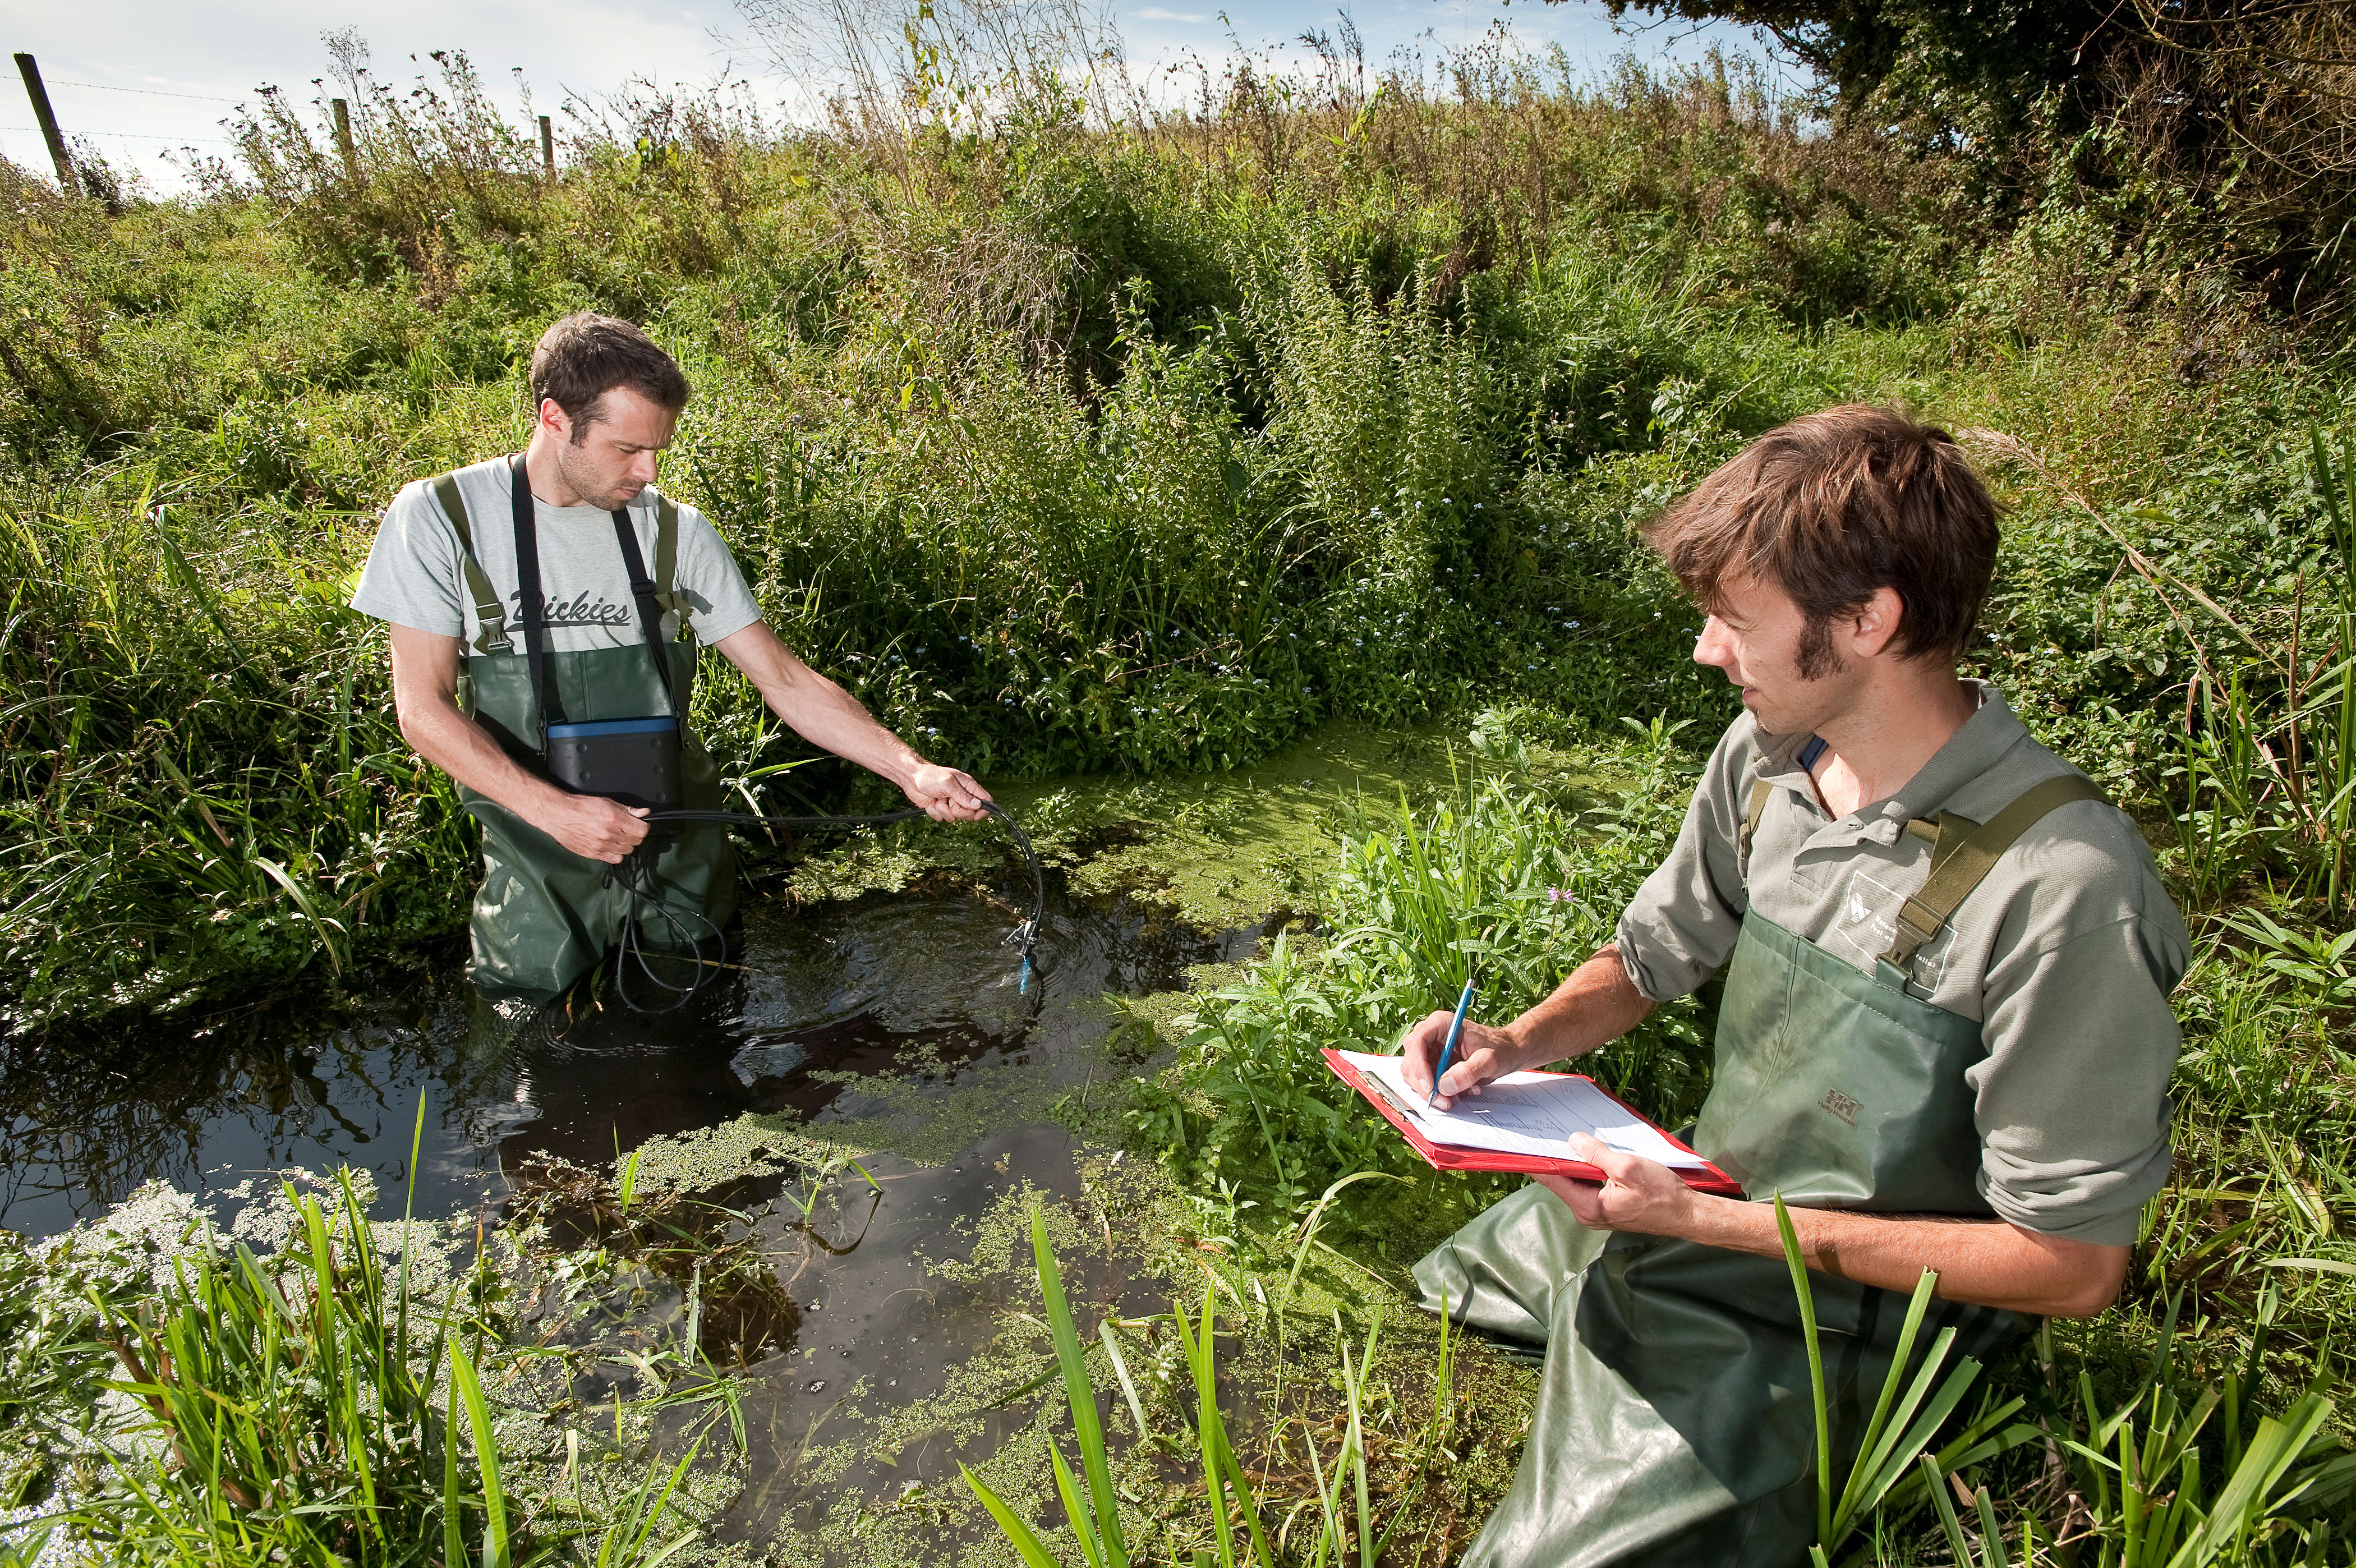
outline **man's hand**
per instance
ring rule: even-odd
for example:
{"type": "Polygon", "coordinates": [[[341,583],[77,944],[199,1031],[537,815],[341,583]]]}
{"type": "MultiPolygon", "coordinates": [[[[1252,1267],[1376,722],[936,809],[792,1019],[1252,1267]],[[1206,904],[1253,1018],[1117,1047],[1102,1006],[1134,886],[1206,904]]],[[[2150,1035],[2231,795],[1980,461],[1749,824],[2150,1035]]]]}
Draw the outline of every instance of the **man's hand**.
{"type": "Polygon", "coordinates": [[[1687,1234],[1698,1197],[1670,1169],[1655,1162],[1612,1149],[1599,1140],[1583,1133],[1572,1133],[1568,1141],[1570,1157],[1601,1168],[1608,1178],[1601,1183],[1541,1173],[1534,1177],[1562,1199],[1583,1228],[1669,1236],[1687,1234]]]}
{"type": "MultiPolygon", "coordinates": [[[[1505,1031],[1466,1021],[1458,1040],[1456,1052],[1440,1080],[1434,1108],[1447,1110],[1456,1098],[1466,1094],[1478,1095],[1484,1084],[1516,1069],[1519,1060],[1513,1042],[1505,1031]]],[[[1432,1078],[1455,1015],[1451,1011],[1437,1011],[1408,1030],[1403,1040],[1403,1079],[1413,1092],[1430,1094],[1432,1078]]]]}
{"type": "Polygon", "coordinates": [[[964,771],[926,763],[917,768],[904,791],[907,798],[936,822],[982,822],[989,816],[982,804],[991,799],[987,790],[964,771]]]}
{"type": "Polygon", "coordinates": [[[648,832],[645,810],[627,808],[603,797],[568,794],[559,791],[551,809],[528,814],[527,818],[577,856],[616,865],[645,840],[648,832]]]}
{"type": "MultiPolygon", "coordinates": [[[[1479,1095],[1482,1086],[1509,1072],[1581,1055],[1622,1035],[1644,1018],[1654,1005],[1629,980],[1615,946],[1606,946],[1569,975],[1551,995],[1501,1029],[1466,1022],[1433,1105],[1443,1110],[1464,1094],[1479,1095]]],[[[1410,1089],[1428,1092],[1454,1015],[1438,1011],[1409,1029],[1402,1039],[1405,1079],[1410,1089]]]]}

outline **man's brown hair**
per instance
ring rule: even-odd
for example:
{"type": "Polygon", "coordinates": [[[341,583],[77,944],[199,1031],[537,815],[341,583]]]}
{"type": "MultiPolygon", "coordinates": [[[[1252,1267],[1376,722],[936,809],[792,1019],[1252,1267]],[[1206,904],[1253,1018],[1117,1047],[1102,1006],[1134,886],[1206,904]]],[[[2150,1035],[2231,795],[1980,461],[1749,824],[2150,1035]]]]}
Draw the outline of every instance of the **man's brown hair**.
{"type": "Polygon", "coordinates": [[[584,439],[587,426],[602,417],[604,394],[625,385],[675,414],[686,406],[692,389],[676,361],[631,322],[583,310],[559,319],[541,336],[532,356],[530,373],[535,409],[547,400],[554,400],[572,420],[574,445],[584,439]]]}
{"type": "Polygon", "coordinates": [[[1996,505],[1958,446],[1946,432],[1889,408],[1852,403],[1796,419],[1762,436],[1645,525],[1644,536],[1698,605],[1712,609],[1729,575],[1746,574],[1783,588],[1802,609],[1807,624],[1798,650],[1799,674],[1812,679],[1837,666],[1829,638],[1832,619],[1858,609],[1882,586],[1896,590],[1903,610],[1891,647],[1907,657],[1961,656],[1987,591],[1999,543],[1996,505]]]}

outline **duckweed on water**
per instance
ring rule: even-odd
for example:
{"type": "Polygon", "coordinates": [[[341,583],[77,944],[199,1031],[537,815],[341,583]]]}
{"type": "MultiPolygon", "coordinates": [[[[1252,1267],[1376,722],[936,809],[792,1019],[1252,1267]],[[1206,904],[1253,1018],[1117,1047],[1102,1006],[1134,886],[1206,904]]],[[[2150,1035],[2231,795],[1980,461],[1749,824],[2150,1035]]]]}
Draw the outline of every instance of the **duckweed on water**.
{"type": "MultiPolygon", "coordinates": [[[[1271,912],[1314,908],[1351,823],[1364,808],[1441,793],[1467,774],[1504,765],[1565,792],[1615,783],[1626,772],[1625,746],[1552,714],[1532,725],[1537,710],[1511,705],[1484,711],[1472,734],[1489,751],[1468,746],[1461,729],[1426,725],[1386,728],[1352,721],[1333,721],[1258,762],[1215,773],[1145,779],[1103,775],[997,784],[994,795],[1023,820],[1044,863],[1062,869],[1076,896],[1144,896],[1191,924],[1213,930],[1262,923],[1271,912]]],[[[795,898],[816,901],[853,897],[869,891],[900,891],[931,872],[948,871],[987,886],[1003,861],[1000,847],[982,834],[915,822],[863,836],[809,858],[784,883],[795,898]]]]}

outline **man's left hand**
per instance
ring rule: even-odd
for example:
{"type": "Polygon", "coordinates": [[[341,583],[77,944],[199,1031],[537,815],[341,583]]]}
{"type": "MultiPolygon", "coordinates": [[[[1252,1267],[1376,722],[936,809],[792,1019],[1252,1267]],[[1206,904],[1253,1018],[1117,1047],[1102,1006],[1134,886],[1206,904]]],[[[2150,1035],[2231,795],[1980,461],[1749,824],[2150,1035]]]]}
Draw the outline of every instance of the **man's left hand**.
{"type": "Polygon", "coordinates": [[[1601,1168],[1609,1178],[1600,1184],[1555,1175],[1537,1175],[1534,1178],[1559,1197],[1584,1228],[1668,1236],[1685,1234],[1698,1198],[1670,1168],[1647,1159],[1616,1151],[1591,1136],[1576,1133],[1569,1139],[1570,1157],[1601,1168]]]}
{"type": "Polygon", "coordinates": [[[975,779],[963,771],[929,764],[917,768],[904,791],[909,800],[935,821],[975,822],[986,820],[988,814],[982,804],[992,798],[975,779]]]}

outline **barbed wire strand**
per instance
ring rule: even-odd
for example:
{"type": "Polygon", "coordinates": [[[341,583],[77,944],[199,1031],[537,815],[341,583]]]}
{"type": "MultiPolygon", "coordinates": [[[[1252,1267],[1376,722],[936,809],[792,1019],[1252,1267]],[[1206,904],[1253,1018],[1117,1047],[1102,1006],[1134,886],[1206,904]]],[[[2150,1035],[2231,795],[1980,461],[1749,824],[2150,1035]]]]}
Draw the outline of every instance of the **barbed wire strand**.
{"type": "Polygon", "coordinates": [[[46,85],[56,87],[69,87],[221,102],[234,102],[238,100],[212,95],[198,94],[74,81],[52,78],[46,85]]]}
{"type": "MultiPolygon", "coordinates": [[[[193,137],[166,133],[127,132],[75,128],[65,133],[68,141],[79,136],[101,136],[136,141],[157,140],[179,143],[203,143],[210,145],[238,145],[224,138],[193,137]]],[[[19,132],[37,135],[43,134],[36,126],[0,125],[0,132],[19,132]]]]}

